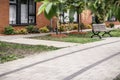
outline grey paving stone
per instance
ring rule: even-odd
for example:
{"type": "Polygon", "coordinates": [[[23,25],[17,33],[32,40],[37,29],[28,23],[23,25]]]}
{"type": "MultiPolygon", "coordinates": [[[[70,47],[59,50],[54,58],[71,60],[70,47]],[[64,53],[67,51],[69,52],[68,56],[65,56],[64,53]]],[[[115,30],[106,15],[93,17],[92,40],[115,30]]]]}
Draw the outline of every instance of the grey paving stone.
{"type": "Polygon", "coordinates": [[[120,72],[120,62],[119,64],[120,58],[120,38],[107,38],[102,41],[91,43],[75,46],[70,47],[46,53],[47,54],[40,54],[31,56],[21,59],[15,61],[9,62],[2,64],[0,64],[0,80],[111,80],[117,76],[120,72]]]}

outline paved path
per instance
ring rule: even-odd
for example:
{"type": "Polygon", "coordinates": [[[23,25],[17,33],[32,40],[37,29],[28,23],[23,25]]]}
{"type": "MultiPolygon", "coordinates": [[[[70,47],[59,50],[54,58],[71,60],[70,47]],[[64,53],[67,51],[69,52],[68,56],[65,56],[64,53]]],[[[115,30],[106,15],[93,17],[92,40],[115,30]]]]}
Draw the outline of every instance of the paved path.
{"type": "Polygon", "coordinates": [[[43,54],[40,54],[27,57],[23,59],[21,59],[14,61],[2,64],[0,64],[0,80],[111,80],[120,73],[120,38],[107,38],[107,39],[102,41],[91,43],[81,45],[72,47],[70,47],[54,51],[43,54]]]}
{"type": "Polygon", "coordinates": [[[52,33],[39,33],[37,34],[33,34],[21,35],[6,35],[0,36],[0,40],[3,39],[7,39],[5,40],[9,39],[13,39],[22,38],[30,37],[43,36],[50,34],[52,33]]]}
{"type": "Polygon", "coordinates": [[[39,45],[52,46],[61,48],[62,47],[67,47],[79,45],[78,43],[62,42],[55,41],[43,40],[32,39],[26,38],[18,38],[14,39],[1,39],[1,41],[13,43],[23,44],[34,45],[39,45]]]}
{"type": "Polygon", "coordinates": [[[30,39],[27,37],[31,37],[42,36],[50,34],[51,33],[42,33],[44,34],[40,33],[42,34],[33,34],[23,35],[19,35],[5,36],[0,36],[0,41],[8,42],[13,43],[25,44],[32,45],[39,45],[52,46],[60,48],[63,47],[69,47],[79,45],[78,43],[62,42],[54,41],[42,40],[30,39]],[[63,44],[64,44],[64,45],[63,46],[63,44]]]}

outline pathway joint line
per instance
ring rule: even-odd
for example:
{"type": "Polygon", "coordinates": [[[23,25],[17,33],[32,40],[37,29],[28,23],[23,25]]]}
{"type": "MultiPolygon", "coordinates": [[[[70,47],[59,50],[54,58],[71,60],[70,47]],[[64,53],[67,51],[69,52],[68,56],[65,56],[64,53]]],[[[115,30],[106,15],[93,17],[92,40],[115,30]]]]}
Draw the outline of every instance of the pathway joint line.
{"type": "Polygon", "coordinates": [[[77,53],[78,52],[84,51],[87,50],[101,46],[107,45],[115,43],[120,42],[120,40],[115,40],[117,41],[113,41],[108,43],[104,43],[94,46],[83,49],[82,49],[75,51],[71,52],[61,55],[51,58],[41,61],[28,65],[14,70],[1,74],[0,73],[0,77],[8,75],[12,73],[14,73],[27,68],[37,65],[43,63],[56,59],[62,57],[66,56],[77,53]]]}
{"type": "Polygon", "coordinates": [[[96,66],[114,57],[120,55],[120,52],[117,53],[103,59],[92,64],[88,66],[87,66],[84,68],[76,72],[65,78],[62,80],[71,80],[79,75],[83,73],[96,66]]]}

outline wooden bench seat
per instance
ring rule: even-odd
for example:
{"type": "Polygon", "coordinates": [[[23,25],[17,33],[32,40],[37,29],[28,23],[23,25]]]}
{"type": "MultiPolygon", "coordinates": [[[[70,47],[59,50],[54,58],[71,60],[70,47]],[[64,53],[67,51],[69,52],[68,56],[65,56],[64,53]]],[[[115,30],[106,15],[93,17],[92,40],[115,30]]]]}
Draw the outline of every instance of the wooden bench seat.
{"type": "Polygon", "coordinates": [[[103,35],[107,34],[111,37],[113,36],[109,33],[114,29],[112,28],[106,28],[106,25],[104,24],[94,24],[92,25],[92,29],[93,35],[90,37],[93,38],[94,36],[98,36],[101,40],[102,36],[105,36],[103,35]],[[104,32],[101,37],[100,33],[103,32],[104,32]]]}

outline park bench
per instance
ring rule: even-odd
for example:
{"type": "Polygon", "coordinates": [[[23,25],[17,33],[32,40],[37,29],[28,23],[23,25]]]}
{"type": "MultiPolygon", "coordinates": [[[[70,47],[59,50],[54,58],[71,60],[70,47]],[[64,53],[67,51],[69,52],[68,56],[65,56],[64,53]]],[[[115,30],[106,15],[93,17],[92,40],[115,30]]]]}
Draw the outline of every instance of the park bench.
{"type": "Polygon", "coordinates": [[[92,25],[92,29],[93,35],[90,37],[93,38],[95,36],[97,36],[101,39],[103,35],[104,36],[106,34],[107,34],[111,37],[113,36],[109,33],[114,29],[112,28],[106,28],[106,25],[104,24],[94,24],[92,25]],[[100,34],[102,32],[103,32],[102,36],[100,34]]]}

